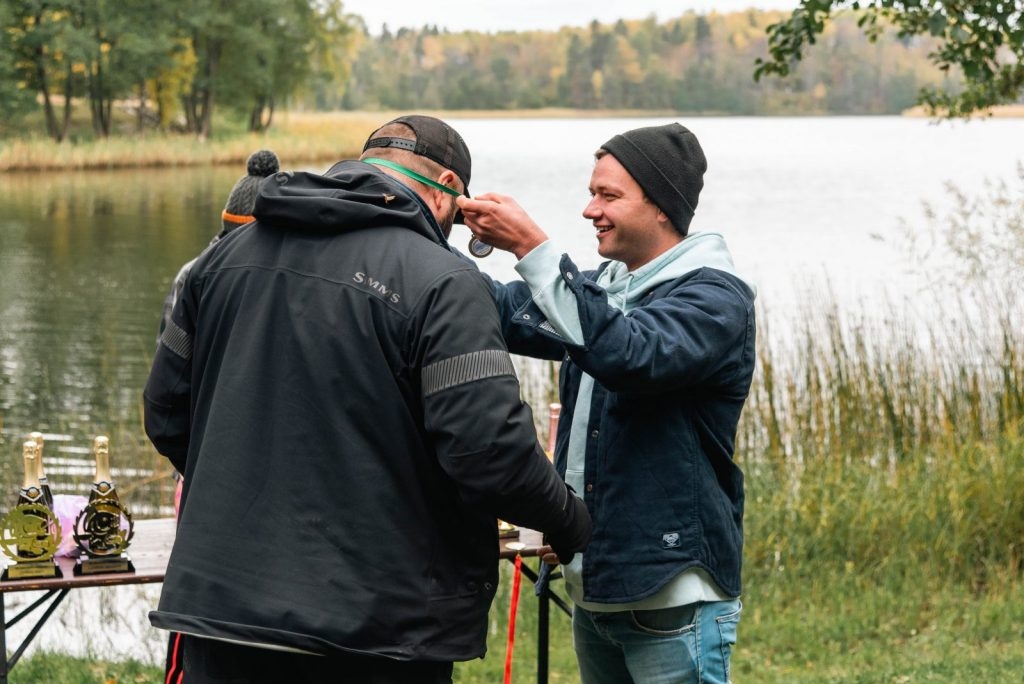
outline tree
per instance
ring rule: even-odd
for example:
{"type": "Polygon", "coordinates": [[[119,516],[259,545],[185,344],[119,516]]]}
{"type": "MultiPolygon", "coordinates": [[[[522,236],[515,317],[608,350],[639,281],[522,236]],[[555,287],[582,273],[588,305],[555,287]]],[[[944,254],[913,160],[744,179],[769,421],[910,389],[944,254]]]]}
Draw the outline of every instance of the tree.
{"type": "Polygon", "coordinates": [[[23,83],[26,90],[38,93],[43,108],[47,134],[57,142],[63,141],[67,136],[70,124],[76,77],[75,72],[74,47],[79,41],[73,39],[74,30],[69,20],[70,8],[63,2],[34,2],[27,0],[17,0],[5,4],[2,16],[6,24],[2,27],[5,34],[4,43],[11,48],[10,57],[13,61],[13,77],[16,83],[23,83]],[[58,96],[63,99],[63,114],[59,117],[56,109],[58,96]]]}
{"type": "Polygon", "coordinates": [[[296,94],[300,96],[295,103],[301,105],[309,102],[320,109],[334,109],[350,100],[349,83],[360,79],[353,71],[357,51],[368,37],[363,19],[359,16],[345,13],[342,0],[317,0],[312,3],[317,17],[313,45],[308,58],[309,75],[302,87],[296,94]]]}
{"type": "Polygon", "coordinates": [[[76,39],[72,44],[76,48],[72,53],[76,65],[81,63],[94,133],[99,137],[109,137],[113,124],[113,110],[115,101],[122,101],[137,87],[140,112],[144,93],[144,83],[148,74],[156,72],[169,63],[172,45],[171,25],[164,4],[155,5],[145,0],[121,0],[115,3],[108,0],[95,0],[89,3],[79,3],[68,12],[76,39]],[[148,27],[145,35],[138,34],[140,24],[148,27]]]}
{"type": "Polygon", "coordinates": [[[836,0],[801,0],[799,5],[785,21],[767,27],[769,58],[755,60],[754,79],[758,80],[765,75],[787,76],[808,45],[814,44],[835,12],[845,9],[860,11],[858,24],[873,43],[888,26],[895,27],[900,37],[931,36],[938,39],[938,47],[928,56],[943,73],[955,68],[963,74],[964,88],[957,93],[947,89],[923,88],[918,95],[918,102],[925,105],[933,115],[944,111],[948,118],[966,117],[995,105],[1016,102],[1024,90],[1024,1],[978,0],[970,2],[955,0],[871,0],[867,2],[836,0]]]}
{"type": "Polygon", "coordinates": [[[14,11],[14,7],[5,3],[0,3],[0,35],[0,133],[4,133],[5,124],[12,127],[20,121],[21,117],[35,107],[34,94],[31,90],[20,86],[16,37],[17,35],[13,24],[18,18],[14,11]]]}
{"type": "MultiPolygon", "coordinates": [[[[249,131],[261,132],[270,127],[276,107],[302,88],[329,53],[332,43],[342,42],[352,29],[346,22],[341,3],[336,0],[246,0],[245,12],[252,18],[243,26],[237,26],[225,40],[225,49],[217,82],[221,99],[227,106],[245,116],[249,131]]],[[[318,81],[322,83],[329,73],[317,72],[318,81]]]]}

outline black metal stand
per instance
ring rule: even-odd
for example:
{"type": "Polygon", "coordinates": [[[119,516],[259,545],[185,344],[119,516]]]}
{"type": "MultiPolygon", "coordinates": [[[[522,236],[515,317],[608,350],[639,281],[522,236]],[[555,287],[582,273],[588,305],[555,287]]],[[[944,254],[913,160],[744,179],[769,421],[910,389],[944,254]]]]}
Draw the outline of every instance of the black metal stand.
{"type": "MultiPolygon", "coordinates": [[[[571,618],[572,610],[559,596],[551,592],[548,581],[562,577],[560,573],[553,570],[536,572],[524,564],[521,568],[524,575],[537,587],[539,579],[541,583],[538,592],[537,675],[537,684],[547,684],[549,667],[549,623],[550,603],[552,602],[571,618]],[[546,576],[541,580],[541,573],[546,576]]],[[[543,561],[540,561],[540,568],[543,568],[543,561]]]]}
{"type": "MultiPolygon", "coordinates": [[[[49,590],[41,597],[25,608],[9,621],[4,623],[4,631],[0,633],[0,651],[4,656],[0,665],[0,684],[7,684],[10,671],[20,659],[26,649],[55,610],[71,590],[64,588],[49,590]],[[49,599],[53,599],[33,626],[28,634],[11,656],[7,658],[6,630],[47,602],[49,599]]],[[[0,597],[0,621],[5,620],[5,607],[6,597],[0,597]]]]}

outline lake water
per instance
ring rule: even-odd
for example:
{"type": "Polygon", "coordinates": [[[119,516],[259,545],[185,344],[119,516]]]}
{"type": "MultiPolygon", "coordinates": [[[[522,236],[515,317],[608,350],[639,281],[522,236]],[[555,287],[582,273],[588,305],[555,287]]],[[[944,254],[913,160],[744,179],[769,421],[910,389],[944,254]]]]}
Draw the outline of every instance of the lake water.
{"type": "MultiPolygon", "coordinates": [[[[163,297],[178,267],[199,252],[219,229],[219,212],[242,168],[213,168],[0,175],[0,497],[13,498],[20,476],[20,443],[27,431],[45,431],[50,478],[60,492],[77,493],[92,479],[88,448],[94,434],[111,434],[115,475],[138,515],[167,514],[170,501],[169,466],[148,445],[142,433],[140,398],[152,355],[163,297]]],[[[1024,156],[1024,119],[933,124],[925,119],[881,118],[704,118],[681,121],[699,136],[710,163],[693,228],[724,233],[740,271],[758,286],[764,329],[785,330],[809,294],[828,288],[842,306],[917,295],[922,284],[907,272],[906,255],[881,238],[894,236],[902,225],[925,225],[924,202],[948,207],[946,183],[973,195],[988,181],[1012,180],[1024,156]]],[[[474,155],[473,194],[495,191],[513,195],[582,267],[599,263],[592,226],[582,218],[594,150],[612,135],[634,127],[664,123],[670,119],[454,120],[474,155]]],[[[94,646],[113,655],[129,653],[158,660],[162,638],[146,626],[144,612],[134,611],[121,636],[94,646]]],[[[515,278],[512,257],[497,253],[479,262],[481,268],[502,279],[515,278]]],[[[321,171],[329,165],[308,165],[277,148],[284,168],[321,171]]],[[[102,601],[155,600],[157,588],[149,587],[102,601]]],[[[470,237],[464,227],[455,227],[451,242],[462,249],[470,237]]],[[[98,592],[74,597],[80,605],[98,604],[105,595],[98,592]]],[[[61,631],[47,637],[45,629],[40,644],[61,649],[61,631]]],[[[84,611],[64,608],[69,621],[84,611]]],[[[72,634],[86,628],[68,623],[72,634]]]]}

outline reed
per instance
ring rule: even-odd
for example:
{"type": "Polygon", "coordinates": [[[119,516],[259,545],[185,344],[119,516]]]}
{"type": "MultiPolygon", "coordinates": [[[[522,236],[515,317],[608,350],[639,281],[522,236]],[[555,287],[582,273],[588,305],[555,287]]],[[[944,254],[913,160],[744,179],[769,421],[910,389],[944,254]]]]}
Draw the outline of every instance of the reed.
{"type": "Polygon", "coordinates": [[[736,660],[749,681],[817,682],[906,681],[898,677],[944,670],[945,675],[921,681],[1008,681],[1005,668],[1024,660],[1024,649],[1011,644],[1024,611],[1005,607],[1019,604],[1024,588],[1024,500],[1018,495],[1024,485],[1024,340],[1019,334],[1022,309],[1019,300],[1006,294],[946,300],[949,316],[931,328],[920,325],[906,306],[856,317],[812,299],[787,344],[772,343],[770,333],[760,343],[757,375],[741,426],[737,458],[747,474],[745,577],[747,613],[736,660]]]}
{"type": "Polygon", "coordinates": [[[237,133],[204,141],[192,136],[150,133],[145,135],[85,140],[75,143],[58,143],[42,137],[17,138],[0,140],[0,172],[51,170],[76,170],[142,167],[167,167],[212,164],[243,164],[254,149],[271,148],[283,158],[310,161],[331,160],[358,155],[367,136],[387,118],[375,113],[342,113],[322,114],[286,113],[280,116],[281,123],[264,134],[237,133]]]}
{"type": "Polygon", "coordinates": [[[980,587],[988,583],[990,574],[1020,567],[1024,500],[1011,494],[1024,484],[1021,429],[1024,412],[1024,345],[1014,316],[970,309],[966,303],[940,330],[921,330],[910,317],[895,310],[881,320],[864,317],[852,323],[833,308],[806,314],[798,339],[783,352],[767,343],[760,345],[758,373],[742,423],[737,458],[745,468],[751,497],[747,549],[748,573],[780,566],[844,569],[851,563],[876,581],[888,581],[924,563],[938,575],[980,587]]]}

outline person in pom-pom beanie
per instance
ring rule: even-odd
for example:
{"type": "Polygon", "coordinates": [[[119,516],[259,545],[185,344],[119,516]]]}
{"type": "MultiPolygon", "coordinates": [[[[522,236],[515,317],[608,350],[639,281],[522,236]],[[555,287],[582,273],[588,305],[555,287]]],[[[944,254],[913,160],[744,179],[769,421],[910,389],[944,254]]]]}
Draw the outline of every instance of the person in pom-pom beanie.
{"type": "MultiPolygon", "coordinates": [[[[247,173],[238,180],[231,189],[221,216],[222,228],[209,244],[206,249],[215,244],[231,231],[254,220],[252,213],[259,185],[264,178],[277,172],[281,165],[274,151],[263,149],[251,154],[247,161],[247,173]]],[[[165,664],[165,682],[179,682],[184,670],[181,635],[171,632],[165,664]]],[[[166,296],[157,339],[158,344],[170,318],[175,303],[196,257],[183,265],[179,270],[166,296]]],[[[177,517],[183,482],[181,475],[175,471],[176,486],[174,502],[175,516],[177,517]]]]}
{"type": "Polygon", "coordinates": [[[755,361],[754,288],[739,275],[720,233],[691,231],[708,163],[697,137],[679,122],[630,130],[612,137],[598,149],[589,187],[592,198],[582,213],[594,226],[598,253],[608,260],[593,271],[580,271],[511,197],[492,193],[457,199],[467,224],[479,240],[515,254],[522,282],[492,283],[510,352],[561,361],[560,406],[554,464],[587,507],[595,524],[589,548],[562,566],[566,589],[573,602],[573,637],[582,684],[641,684],[655,682],[726,684],[740,611],[744,492],[742,472],[733,459],[738,421],[750,387],[755,361]]]}

